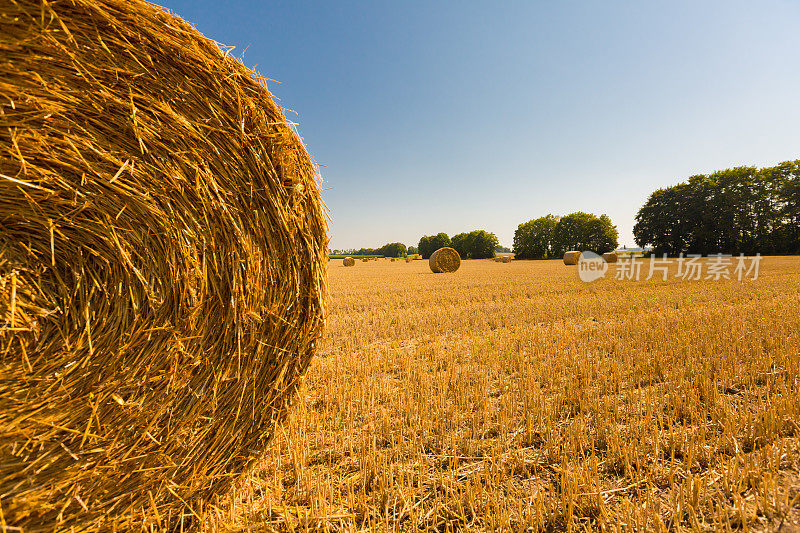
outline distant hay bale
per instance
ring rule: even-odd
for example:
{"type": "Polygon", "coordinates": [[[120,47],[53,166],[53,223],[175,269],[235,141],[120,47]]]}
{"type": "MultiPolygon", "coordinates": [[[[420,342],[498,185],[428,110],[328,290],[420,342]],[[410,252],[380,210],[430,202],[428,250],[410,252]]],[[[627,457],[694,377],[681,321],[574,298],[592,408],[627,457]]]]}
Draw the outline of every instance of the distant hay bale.
{"type": "Polygon", "coordinates": [[[503,264],[504,263],[510,263],[512,260],[512,256],[506,255],[507,256],[503,256],[501,260],[503,264]]]}
{"type": "Polygon", "coordinates": [[[371,260],[368,258],[362,258],[362,262],[367,262],[371,260]]]}
{"type": "Polygon", "coordinates": [[[499,263],[503,261],[503,257],[501,256],[496,256],[494,259],[494,261],[499,263]]]}
{"type": "Polygon", "coordinates": [[[433,273],[438,273],[455,272],[460,267],[461,259],[458,253],[455,249],[449,247],[445,247],[437,250],[429,257],[429,266],[433,273]]]}
{"type": "Polygon", "coordinates": [[[391,258],[390,260],[391,262],[395,262],[395,258],[391,258]]]}
{"type": "Polygon", "coordinates": [[[406,263],[410,263],[412,260],[412,258],[410,257],[406,257],[405,260],[406,263]]]}
{"type": "Polygon", "coordinates": [[[577,265],[579,261],[582,254],[580,251],[568,251],[564,254],[563,261],[565,265],[577,265]]]}
{"type": "Polygon", "coordinates": [[[327,229],[313,162],[261,79],[183,20],[140,0],[0,1],[0,301],[0,528],[14,531],[179,531],[229,489],[232,482],[260,457],[289,406],[321,335],[327,290],[327,229]]]}
{"type": "Polygon", "coordinates": [[[345,257],[343,260],[343,264],[345,267],[354,266],[355,264],[355,259],[354,259],[351,257],[345,257]]]}
{"type": "Polygon", "coordinates": [[[618,261],[618,257],[616,253],[612,252],[607,252],[602,255],[602,258],[608,263],[615,263],[618,261]]]}

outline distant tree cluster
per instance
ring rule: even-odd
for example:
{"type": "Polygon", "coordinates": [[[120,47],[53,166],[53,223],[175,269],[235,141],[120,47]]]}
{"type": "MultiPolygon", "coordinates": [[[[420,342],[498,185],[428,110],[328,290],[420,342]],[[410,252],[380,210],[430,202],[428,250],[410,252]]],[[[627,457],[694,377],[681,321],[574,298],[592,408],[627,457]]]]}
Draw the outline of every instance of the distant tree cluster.
{"type": "Polygon", "coordinates": [[[423,236],[419,241],[417,249],[423,259],[428,259],[433,252],[442,247],[449,247],[451,243],[449,236],[445,233],[440,233],[430,236],[423,236]]]}
{"type": "Polygon", "coordinates": [[[692,176],[684,183],[654,191],[637,214],[633,234],[639,246],[652,245],[654,253],[676,255],[682,253],[713,254],[720,253],[769,254],[800,253],[800,159],[767,168],[739,167],[710,174],[692,176]]]}
{"type": "Polygon", "coordinates": [[[475,230],[468,233],[462,233],[455,235],[451,239],[451,247],[455,249],[463,259],[483,259],[495,257],[495,249],[499,243],[495,234],[487,232],[484,230],[475,230]]]}
{"type": "Polygon", "coordinates": [[[385,257],[395,257],[393,258],[405,257],[407,254],[407,249],[405,244],[397,242],[393,243],[389,243],[378,249],[378,255],[382,255],[385,257]]]}
{"type": "Polygon", "coordinates": [[[331,254],[338,255],[371,256],[398,257],[405,257],[407,253],[406,246],[402,243],[397,242],[393,243],[389,243],[379,248],[366,248],[343,250],[333,250],[331,254]]]}
{"type": "Polygon", "coordinates": [[[613,250],[618,246],[618,231],[606,214],[598,216],[589,213],[575,212],[562,217],[551,214],[520,224],[515,232],[513,247],[516,259],[535,259],[560,258],[567,250],[593,251],[599,254],[613,250]]]}
{"type": "Polygon", "coordinates": [[[499,246],[498,240],[495,234],[482,230],[475,230],[467,233],[461,233],[453,236],[452,239],[445,233],[441,233],[429,236],[423,236],[420,240],[417,249],[418,253],[425,259],[429,258],[431,254],[441,247],[452,247],[458,252],[462,259],[482,259],[495,257],[495,248],[499,246]]]}

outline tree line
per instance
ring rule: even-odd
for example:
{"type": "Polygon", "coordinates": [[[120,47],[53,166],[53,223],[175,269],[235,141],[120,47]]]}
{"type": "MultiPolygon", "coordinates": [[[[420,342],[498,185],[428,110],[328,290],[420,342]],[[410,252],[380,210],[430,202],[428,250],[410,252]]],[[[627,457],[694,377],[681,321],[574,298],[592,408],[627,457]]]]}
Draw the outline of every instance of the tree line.
{"type": "Polygon", "coordinates": [[[343,250],[332,250],[330,254],[337,255],[371,256],[395,257],[395,258],[407,256],[407,249],[405,244],[397,242],[392,243],[388,243],[379,248],[366,248],[343,250]]]}
{"type": "Polygon", "coordinates": [[[516,259],[538,259],[561,258],[567,250],[592,251],[601,254],[616,249],[618,245],[618,231],[606,214],[598,216],[590,213],[576,212],[561,217],[551,214],[520,224],[515,232],[513,248],[516,259]]]}
{"type": "Polygon", "coordinates": [[[633,233],[638,246],[651,246],[655,254],[714,254],[718,253],[771,254],[789,254],[800,253],[800,159],[765,168],[742,167],[691,176],[686,182],[654,191],[637,214],[633,233]]]}
{"type": "Polygon", "coordinates": [[[421,237],[417,247],[417,252],[425,259],[429,258],[432,253],[441,247],[452,247],[458,252],[462,259],[484,259],[494,257],[496,250],[499,246],[499,242],[495,234],[482,230],[474,230],[467,233],[459,233],[451,238],[445,233],[421,237]]]}
{"type": "Polygon", "coordinates": [[[601,253],[612,250],[617,247],[617,230],[606,215],[597,216],[581,212],[577,212],[561,217],[550,215],[521,224],[515,232],[513,249],[501,246],[495,234],[484,230],[475,230],[457,234],[451,237],[443,232],[421,237],[417,246],[406,246],[400,242],[386,244],[382,247],[332,251],[336,256],[341,254],[365,256],[403,257],[409,254],[419,254],[424,259],[428,259],[438,248],[453,247],[463,259],[485,259],[492,258],[499,252],[505,253],[513,251],[518,259],[537,259],[561,257],[565,251],[575,249],[583,251],[592,250],[601,253]]]}

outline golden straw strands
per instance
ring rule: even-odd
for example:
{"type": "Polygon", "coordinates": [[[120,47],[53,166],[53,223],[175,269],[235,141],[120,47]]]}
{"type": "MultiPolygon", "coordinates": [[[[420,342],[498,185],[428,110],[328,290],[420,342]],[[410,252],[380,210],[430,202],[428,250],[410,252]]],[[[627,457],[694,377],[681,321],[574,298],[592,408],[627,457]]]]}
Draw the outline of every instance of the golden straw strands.
{"type": "Polygon", "coordinates": [[[327,291],[327,231],[314,163],[260,78],[184,21],[142,0],[8,0],[0,8],[0,242],[0,529],[38,531],[174,530],[203,515],[210,502],[258,458],[287,409],[321,335],[327,291]]]}

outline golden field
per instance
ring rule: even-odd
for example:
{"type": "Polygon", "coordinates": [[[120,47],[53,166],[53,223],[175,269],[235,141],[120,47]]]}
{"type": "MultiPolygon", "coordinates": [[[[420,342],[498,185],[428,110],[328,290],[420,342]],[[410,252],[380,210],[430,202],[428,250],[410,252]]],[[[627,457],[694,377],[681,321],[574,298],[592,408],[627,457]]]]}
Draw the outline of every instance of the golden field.
{"type": "Polygon", "coordinates": [[[799,531],[800,516],[800,258],[765,257],[757,280],[616,280],[613,264],[606,279],[587,284],[560,261],[465,261],[455,274],[431,274],[426,261],[373,261],[345,269],[339,260],[330,262],[331,301],[325,342],[310,368],[290,418],[260,464],[205,522],[210,530],[247,530],[408,531],[413,530],[606,531],[799,531]]]}

